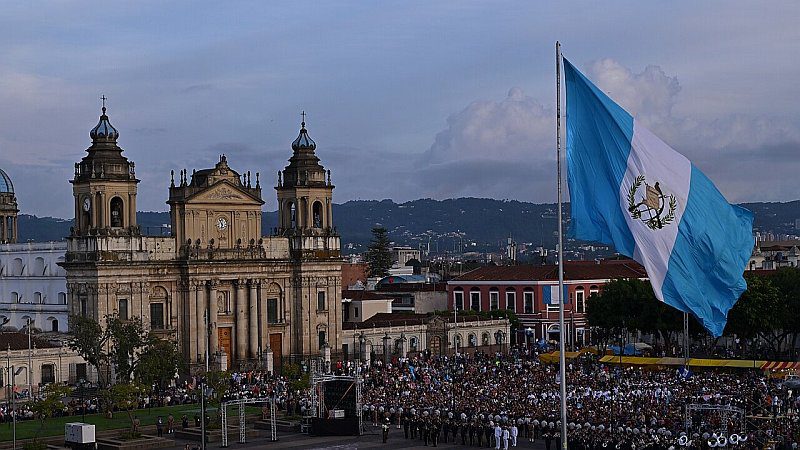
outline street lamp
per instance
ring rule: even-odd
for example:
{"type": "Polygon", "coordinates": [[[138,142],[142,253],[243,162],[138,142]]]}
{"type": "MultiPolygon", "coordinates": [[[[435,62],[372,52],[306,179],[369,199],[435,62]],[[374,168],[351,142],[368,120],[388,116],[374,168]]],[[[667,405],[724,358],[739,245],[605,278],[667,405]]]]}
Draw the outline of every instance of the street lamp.
{"type": "Polygon", "coordinates": [[[82,378],[81,378],[78,385],[79,385],[81,396],[82,423],[83,421],[85,424],[85,414],[86,408],[85,401],[85,397],[86,381],[82,378]]]}

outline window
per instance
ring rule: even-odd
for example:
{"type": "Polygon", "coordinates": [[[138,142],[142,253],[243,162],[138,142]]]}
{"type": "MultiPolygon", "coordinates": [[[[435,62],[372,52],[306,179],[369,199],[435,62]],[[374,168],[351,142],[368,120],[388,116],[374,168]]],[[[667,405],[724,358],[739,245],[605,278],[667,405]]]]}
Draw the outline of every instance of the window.
{"type": "Polygon", "coordinates": [[[296,213],[296,206],[293,202],[289,202],[288,206],[289,212],[289,227],[292,228],[296,228],[297,226],[296,213]]]}
{"type": "Polygon", "coordinates": [[[590,299],[593,295],[597,295],[599,293],[599,289],[598,286],[594,285],[591,285],[589,289],[589,297],[590,299]]]}
{"type": "Polygon", "coordinates": [[[111,198],[110,206],[111,222],[111,227],[115,227],[119,228],[124,226],[123,219],[123,203],[122,199],[118,197],[111,198]]]}
{"type": "Polygon", "coordinates": [[[35,292],[34,295],[34,303],[37,304],[42,304],[42,296],[41,292],[35,292]]]}
{"type": "Polygon", "coordinates": [[[58,301],[60,305],[65,305],[66,303],[66,294],[63,292],[59,292],[58,295],[58,301]]]}
{"type": "Polygon", "coordinates": [[[12,292],[11,295],[13,304],[14,303],[18,303],[20,302],[20,298],[18,293],[16,292],[12,292]]]}
{"type": "Polygon", "coordinates": [[[418,339],[415,337],[411,337],[409,340],[409,346],[412,351],[417,351],[418,345],[418,339]]]}
{"type": "Polygon", "coordinates": [[[318,332],[318,340],[319,348],[322,349],[322,348],[326,342],[326,333],[323,329],[318,332]]]}
{"type": "Polygon", "coordinates": [[[482,335],[482,345],[485,346],[490,345],[490,336],[488,332],[484,332],[482,335]]]}
{"type": "Polygon", "coordinates": [[[55,369],[53,364],[43,364],[41,367],[41,384],[55,383],[55,369]]]}
{"type": "Polygon", "coordinates": [[[322,215],[322,203],[318,201],[313,203],[313,228],[322,228],[322,222],[323,224],[322,215]]]}
{"type": "Polygon", "coordinates": [[[87,315],[87,304],[88,300],[86,295],[82,294],[80,297],[80,313],[82,317],[86,317],[87,315]]]}
{"type": "Polygon", "coordinates": [[[464,309],[464,293],[462,289],[461,288],[457,288],[453,293],[454,303],[454,308],[459,311],[460,311],[464,309]]]}
{"type": "Polygon", "coordinates": [[[79,380],[87,380],[87,364],[85,363],[76,363],[75,365],[75,369],[76,379],[79,380]]]}
{"type": "Polygon", "coordinates": [[[512,290],[508,290],[507,292],[506,290],[506,308],[510,311],[515,312],[516,310],[516,292],[512,290]]]}
{"type": "Polygon", "coordinates": [[[151,329],[158,330],[164,329],[164,303],[150,303],[150,325],[151,329]]]}
{"type": "Polygon", "coordinates": [[[499,291],[495,288],[493,288],[489,293],[490,306],[490,310],[494,311],[499,309],[499,291]]]}
{"type": "Polygon", "coordinates": [[[128,303],[127,299],[120,299],[118,302],[118,314],[120,319],[123,320],[127,320],[128,318],[128,303]]]}
{"type": "Polygon", "coordinates": [[[59,331],[58,326],[59,326],[58,321],[57,319],[53,319],[51,323],[51,331],[53,332],[57,332],[59,331]]]}
{"type": "Polygon", "coordinates": [[[317,297],[317,309],[318,311],[322,311],[326,310],[326,303],[325,292],[323,291],[319,291],[317,297]]]}
{"type": "Polygon", "coordinates": [[[278,310],[278,298],[268,298],[267,301],[267,315],[268,323],[272,324],[279,323],[278,310]]]}
{"type": "Polygon", "coordinates": [[[358,307],[354,307],[354,317],[357,318],[359,317],[359,309],[358,307]]]}
{"type": "Polygon", "coordinates": [[[475,311],[480,311],[480,292],[476,287],[474,290],[470,292],[470,309],[474,310],[475,311]]]}
{"type": "Polygon", "coordinates": [[[523,295],[524,295],[524,313],[529,314],[534,314],[534,292],[531,290],[526,290],[523,295]]]}
{"type": "Polygon", "coordinates": [[[475,334],[469,334],[468,339],[468,344],[470,347],[474,347],[477,346],[477,338],[475,334]]]}
{"type": "Polygon", "coordinates": [[[575,313],[585,313],[584,288],[583,287],[577,287],[575,293],[575,313]]]}

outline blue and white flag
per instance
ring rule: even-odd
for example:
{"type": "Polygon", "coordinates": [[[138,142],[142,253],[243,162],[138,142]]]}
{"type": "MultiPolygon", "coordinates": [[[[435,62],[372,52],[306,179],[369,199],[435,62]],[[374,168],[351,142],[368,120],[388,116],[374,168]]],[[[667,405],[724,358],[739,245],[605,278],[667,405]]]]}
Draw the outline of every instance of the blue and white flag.
{"type": "Polygon", "coordinates": [[[729,204],[708,178],[686,158],[671,148],[643,126],[593,84],[564,58],[567,99],[567,162],[571,209],[571,231],[575,238],[614,245],[618,252],[634,259],[645,267],[656,297],[679,310],[694,314],[714,336],[720,336],[725,326],[728,312],[747,287],[743,275],[754,245],[752,233],[753,214],[742,208],[729,204]]]}
{"type": "MultiPolygon", "coordinates": [[[[542,288],[542,296],[543,304],[548,305],[559,305],[558,286],[544,285],[542,288]]],[[[565,301],[565,305],[569,303],[568,286],[565,285],[563,288],[563,297],[565,301]]]]}

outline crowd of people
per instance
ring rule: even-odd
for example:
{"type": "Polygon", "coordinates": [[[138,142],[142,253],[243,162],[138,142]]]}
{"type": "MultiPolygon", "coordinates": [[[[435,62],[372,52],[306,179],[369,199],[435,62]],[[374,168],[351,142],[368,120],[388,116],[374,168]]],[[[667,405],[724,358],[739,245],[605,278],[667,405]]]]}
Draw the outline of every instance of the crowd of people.
{"type": "MultiPolygon", "coordinates": [[[[617,448],[738,446],[742,448],[762,448],[766,444],[796,449],[799,438],[796,412],[800,409],[800,393],[784,388],[779,380],[768,378],[758,371],[684,373],[673,369],[655,369],[602,365],[593,356],[569,361],[567,368],[568,437],[571,448],[617,448]],[[705,405],[696,409],[687,409],[687,405],[705,405]]],[[[472,446],[505,445],[504,435],[517,433],[525,440],[543,440],[547,448],[558,449],[561,430],[558,366],[540,363],[536,355],[516,350],[506,355],[458,355],[454,357],[425,355],[384,364],[380,362],[360,368],[365,420],[376,425],[388,418],[391,423],[410,428],[408,439],[431,437],[430,442],[442,441],[449,434],[450,441],[472,446]],[[494,439],[499,430],[501,439],[494,439]]]]}
{"type": "MultiPolygon", "coordinates": [[[[724,371],[712,370],[690,373],[673,369],[602,365],[592,354],[567,362],[567,428],[570,448],[585,449],[697,448],[722,447],[795,449],[799,443],[800,392],[793,392],[779,380],[754,370],[724,371]]],[[[413,357],[356,365],[352,362],[334,363],[334,373],[355,375],[361,381],[363,424],[383,428],[385,438],[388,427],[401,428],[403,438],[434,446],[447,445],[502,448],[513,448],[524,442],[542,441],[548,450],[559,449],[561,436],[560,400],[557,365],[543,364],[534,352],[513,349],[507,353],[442,356],[423,353],[413,357]]],[[[232,372],[225,387],[225,400],[250,397],[274,397],[278,409],[292,416],[315,415],[311,387],[301,388],[284,377],[274,377],[263,371],[232,372]]],[[[197,379],[186,379],[157,394],[142,395],[139,408],[197,403],[197,379]]],[[[102,410],[101,398],[69,398],[57,415],[90,414],[102,410]]],[[[35,418],[29,403],[16,404],[16,414],[7,403],[0,406],[0,422],[35,418]]],[[[181,416],[180,423],[185,428],[191,421],[181,416]]],[[[191,424],[197,425],[200,417],[195,417],[191,424]]],[[[174,427],[168,417],[168,431],[174,427]]]]}

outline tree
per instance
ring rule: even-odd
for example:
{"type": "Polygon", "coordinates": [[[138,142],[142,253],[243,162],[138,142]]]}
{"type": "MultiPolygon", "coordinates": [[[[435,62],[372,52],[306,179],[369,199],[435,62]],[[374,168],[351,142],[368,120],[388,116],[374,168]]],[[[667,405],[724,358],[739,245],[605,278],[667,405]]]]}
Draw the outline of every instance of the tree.
{"type": "MultiPolygon", "coordinates": [[[[780,268],[771,278],[774,286],[777,288],[781,301],[785,306],[787,312],[795,312],[800,311],[800,268],[780,268]]],[[[800,314],[785,314],[784,321],[785,331],[791,335],[789,342],[790,359],[795,360],[797,341],[800,336],[800,314]]]]}
{"type": "Polygon", "coordinates": [[[138,437],[134,425],[134,411],[138,406],[139,398],[144,394],[146,390],[140,383],[133,381],[116,384],[108,389],[108,397],[111,405],[119,410],[125,411],[131,424],[131,429],[130,433],[132,438],[138,437]]]}
{"type": "Polygon", "coordinates": [[[71,349],[79,353],[90,364],[95,367],[103,386],[111,383],[109,374],[112,366],[115,370],[116,381],[123,382],[130,380],[134,372],[146,345],[155,343],[144,328],[140,317],[134,317],[128,320],[122,320],[116,315],[105,315],[105,329],[96,321],[90,317],[71,316],[70,322],[73,328],[74,336],[69,345],[71,349]]]}
{"type": "Polygon", "coordinates": [[[110,337],[106,330],[103,329],[99,323],[90,317],[78,316],[70,316],[69,321],[72,329],[73,337],[68,344],[71,349],[81,355],[89,364],[95,368],[99,376],[98,378],[101,385],[106,385],[110,381],[106,375],[104,369],[110,364],[110,356],[107,345],[110,337]]]}
{"type": "Polygon", "coordinates": [[[747,289],[729,312],[727,324],[725,330],[727,334],[734,334],[743,338],[761,338],[769,344],[774,356],[778,356],[787,334],[784,330],[789,311],[785,302],[781,302],[781,297],[778,290],[774,285],[771,279],[759,274],[746,274],[747,289]]]}
{"type": "Polygon", "coordinates": [[[54,417],[57,412],[63,410],[64,406],[62,399],[70,394],[70,388],[66,386],[56,383],[52,383],[45,386],[41,393],[40,397],[33,401],[30,406],[31,410],[40,421],[40,430],[44,430],[46,419],[54,417]]]}
{"type": "Polygon", "coordinates": [[[150,386],[155,386],[159,388],[166,388],[171,380],[175,377],[176,373],[186,368],[185,361],[176,344],[171,341],[159,339],[151,335],[147,337],[147,342],[140,354],[138,362],[134,370],[134,374],[136,379],[145,385],[150,386]]]}
{"type": "Polygon", "coordinates": [[[372,232],[373,238],[368,248],[366,255],[366,260],[369,265],[369,277],[380,277],[387,276],[392,265],[392,259],[389,240],[386,228],[380,226],[372,227],[372,232]]]}

